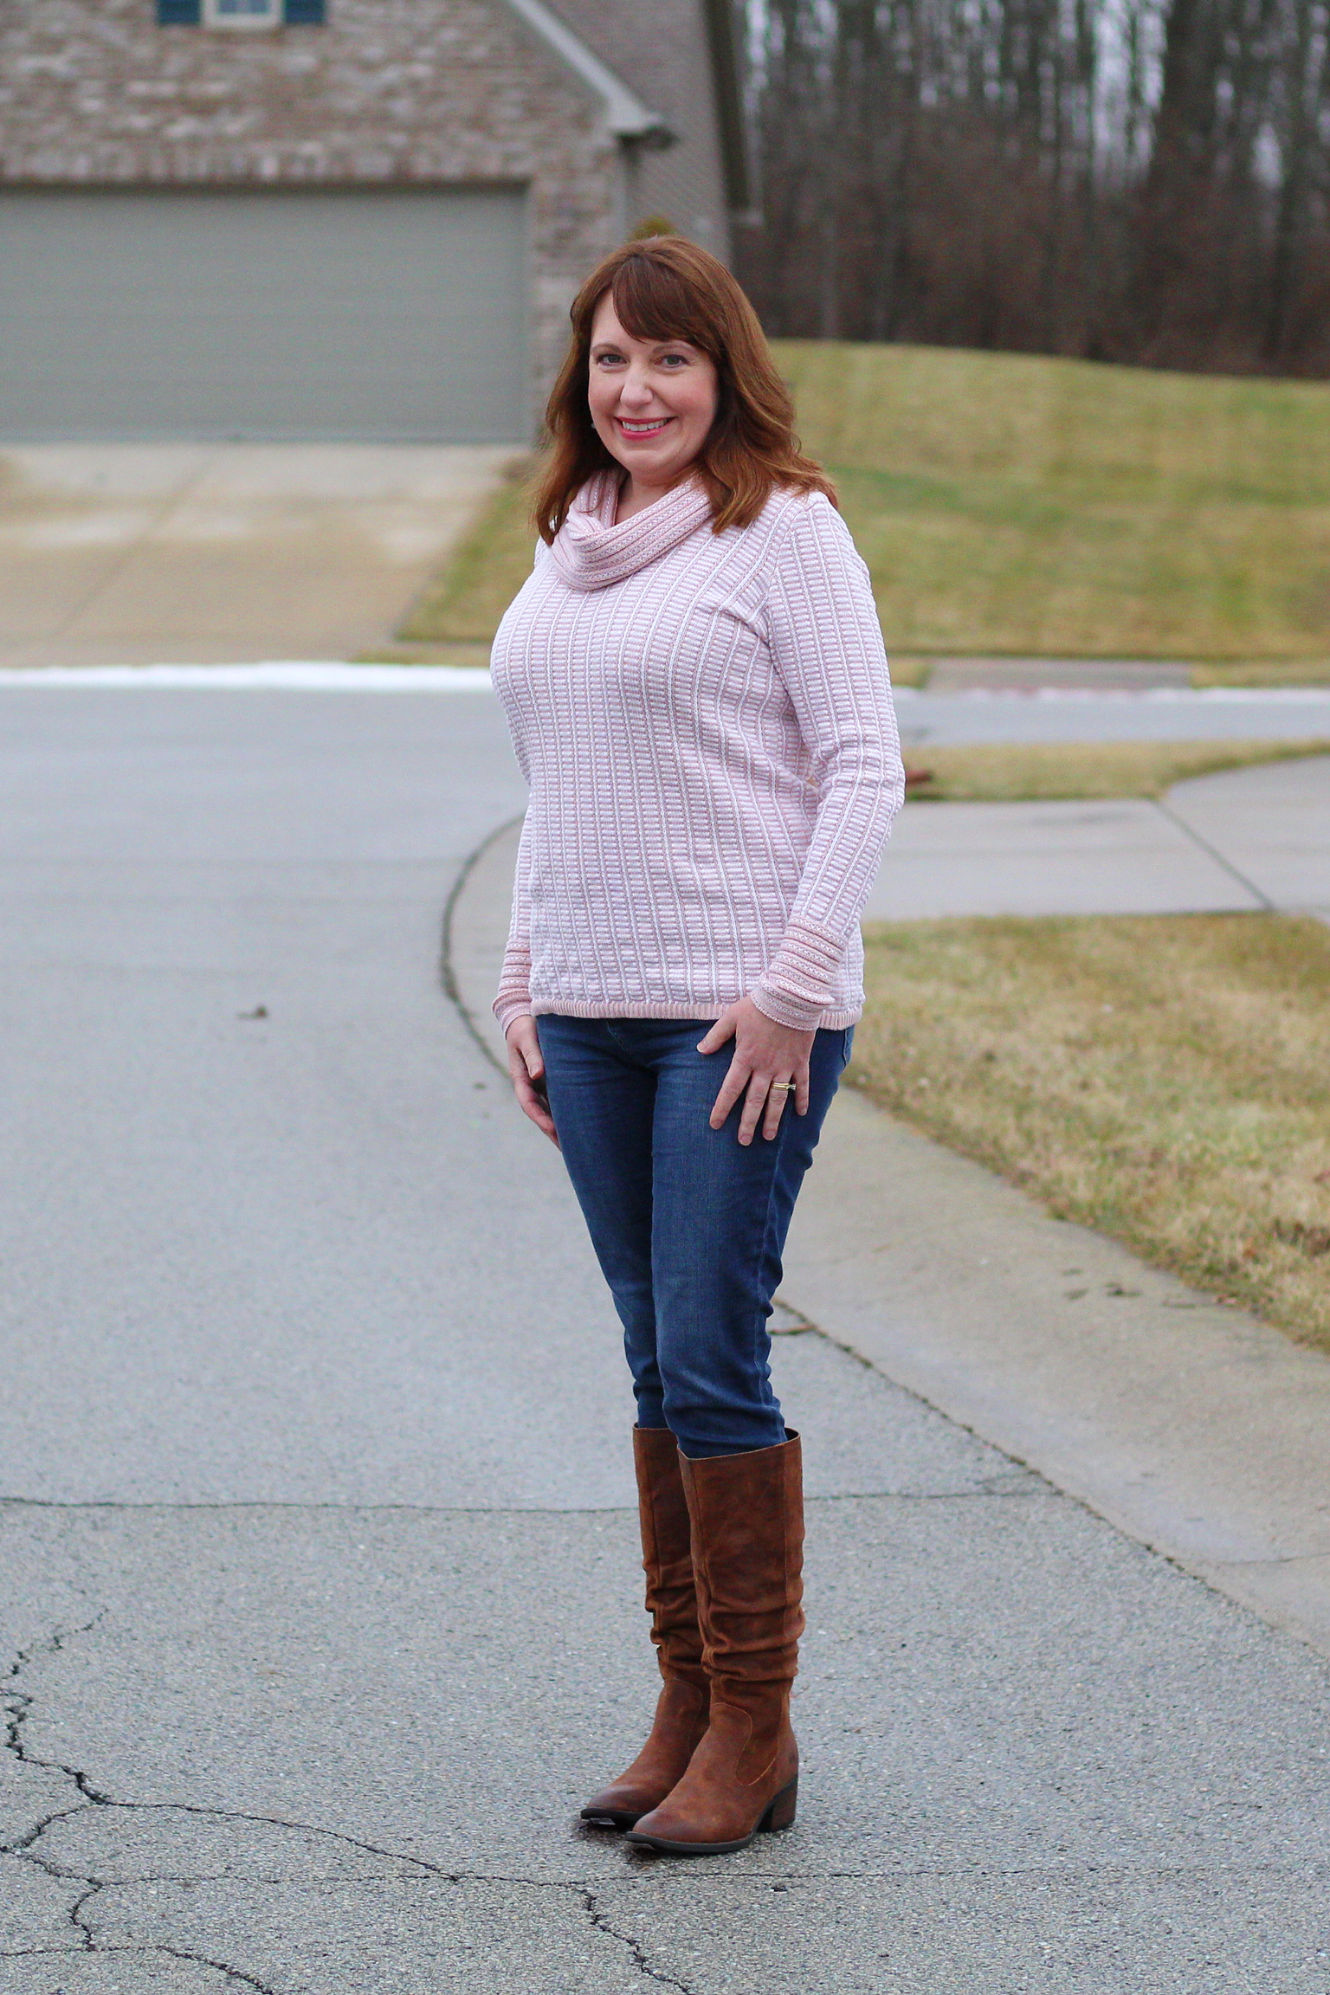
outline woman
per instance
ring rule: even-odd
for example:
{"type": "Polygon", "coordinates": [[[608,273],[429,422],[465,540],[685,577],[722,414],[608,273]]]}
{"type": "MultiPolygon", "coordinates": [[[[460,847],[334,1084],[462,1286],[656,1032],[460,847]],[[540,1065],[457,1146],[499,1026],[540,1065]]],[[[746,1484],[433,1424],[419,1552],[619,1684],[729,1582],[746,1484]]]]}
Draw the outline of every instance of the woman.
{"type": "Polygon", "coordinates": [[[649,1610],[663,1684],[650,1737],[634,1764],[581,1811],[586,1820],[630,1829],[630,1841],[679,1854],[731,1851],[794,1820],[798,1756],[788,1710],[801,1626],[802,1500],[800,1438],[785,1428],[769,1376],[767,1321],[792,1208],[863,1008],[860,914],[904,787],[889,681],[869,582],[822,472],[796,449],[791,408],[750,305],[722,264],[684,239],[632,242],[603,261],[572,305],[573,342],[547,408],[552,448],[537,496],[538,559],[496,635],[492,674],[531,793],[517,860],[512,927],[495,1004],[520,1107],[560,1147],[623,1326],[637,1405],[634,1449],[649,1610]]]}

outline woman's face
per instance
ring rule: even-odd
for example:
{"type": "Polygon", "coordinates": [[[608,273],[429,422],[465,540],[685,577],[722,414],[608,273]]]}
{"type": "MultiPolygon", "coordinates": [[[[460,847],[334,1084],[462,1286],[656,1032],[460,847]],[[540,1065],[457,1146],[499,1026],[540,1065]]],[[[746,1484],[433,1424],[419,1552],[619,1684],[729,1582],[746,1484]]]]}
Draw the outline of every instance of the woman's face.
{"type": "Polygon", "coordinates": [[[715,418],[718,396],[718,373],[710,357],[684,340],[640,341],[624,330],[617,317],[611,293],[604,294],[593,317],[589,370],[589,407],[594,428],[608,450],[640,487],[665,489],[681,479],[702,448],[715,418]]]}

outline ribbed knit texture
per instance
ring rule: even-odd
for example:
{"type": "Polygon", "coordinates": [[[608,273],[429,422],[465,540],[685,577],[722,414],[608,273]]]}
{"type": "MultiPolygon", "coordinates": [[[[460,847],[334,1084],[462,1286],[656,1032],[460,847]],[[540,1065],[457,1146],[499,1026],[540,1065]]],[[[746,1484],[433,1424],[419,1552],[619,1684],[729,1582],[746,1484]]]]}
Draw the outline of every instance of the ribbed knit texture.
{"type": "Polygon", "coordinates": [[[617,473],[593,477],[505,615],[493,646],[492,675],[531,794],[517,858],[512,924],[494,1011],[503,1029],[519,1014],[713,1018],[746,993],[773,1020],[803,1029],[852,1024],[863,1011],[861,913],[905,787],[888,672],[867,572],[838,513],[823,496],[777,491],[751,526],[713,533],[708,496],[691,480],[616,526],[617,473]]]}

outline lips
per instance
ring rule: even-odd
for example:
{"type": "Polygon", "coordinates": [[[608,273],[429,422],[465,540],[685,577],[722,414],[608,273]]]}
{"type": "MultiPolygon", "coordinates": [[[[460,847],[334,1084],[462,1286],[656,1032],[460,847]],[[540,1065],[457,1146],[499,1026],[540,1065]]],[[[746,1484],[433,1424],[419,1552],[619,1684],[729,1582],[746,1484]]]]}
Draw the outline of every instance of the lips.
{"type": "Polygon", "coordinates": [[[671,419],[667,418],[656,419],[647,423],[630,423],[621,418],[615,418],[619,428],[624,436],[631,439],[646,439],[660,434],[671,419]]]}

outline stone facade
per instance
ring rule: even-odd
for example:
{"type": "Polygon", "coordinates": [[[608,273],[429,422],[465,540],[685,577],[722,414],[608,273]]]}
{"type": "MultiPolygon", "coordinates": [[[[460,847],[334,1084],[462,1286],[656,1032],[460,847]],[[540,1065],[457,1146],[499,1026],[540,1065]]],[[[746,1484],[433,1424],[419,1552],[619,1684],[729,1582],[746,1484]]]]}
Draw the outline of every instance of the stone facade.
{"type": "Polygon", "coordinates": [[[624,232],[631,179],[629,149],[609,130],[598,95],[500,0],[329,0],[327,25],[249,30],[157,26],[153,0],[31,0],[5,13],[0,32],[0,185],[377,185],[518,184],[528,189],[534,393],[538,396],[565,347],[568,299],[588,268],[624,232]]]}

